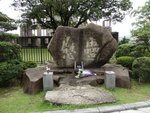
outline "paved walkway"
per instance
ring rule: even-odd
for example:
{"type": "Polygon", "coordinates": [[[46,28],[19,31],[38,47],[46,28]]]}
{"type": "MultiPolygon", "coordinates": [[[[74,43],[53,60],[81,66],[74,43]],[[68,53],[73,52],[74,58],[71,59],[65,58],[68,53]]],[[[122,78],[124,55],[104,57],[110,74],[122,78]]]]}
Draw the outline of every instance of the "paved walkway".
{"type": "Polygon", "coordinates": [[[146,108],[141,108],[134,110],[128,110],[115,112],[110,112],[113,113],[150,113],[150,107],[144,107],[146,108]]]}
{"type": "Polygon", "coordinates": [[[110,106],[101,107],[91,108],[80,109],[72,110],[59,110],[55,111],[39,112],[31,112],[34,113],[150,113],[150,100],[146,101],[145,101],[133,103],[125,104],[110,106]]]}

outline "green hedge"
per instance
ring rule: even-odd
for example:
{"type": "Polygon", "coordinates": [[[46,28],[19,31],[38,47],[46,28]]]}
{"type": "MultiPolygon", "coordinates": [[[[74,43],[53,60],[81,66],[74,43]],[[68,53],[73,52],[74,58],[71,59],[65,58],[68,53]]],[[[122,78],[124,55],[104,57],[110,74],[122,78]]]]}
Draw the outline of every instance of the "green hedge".
{"type": "Polygon", "coordinates": [[[28,68],[32,68],[37,67],[37,63],[32,61],[24,61],[23,63],[22,61],[22,66],[24,70],[28,68]]]}
{"type": "Polygon", "coordinates": [[[150,45],[149,47],[146,45],[141,44],[137,44],[134,50],[134,56],[137,57],[141,57],[145,56],[146,57],[150,57],[150,52],[148,51],[148,47],[150,51],[150,45]]]}
{"type": "Polygon", "coordinates": [[[10,82],[15,79],[19,79],[21,77],[23,70],[23,68],[21,62],[17,60],[11,60],[13,61],[0,62],[0,86],[9,86],[10,82]]]}
{"type": "Polygon", "coordinates": [[[133,58],[134,55],[133,50],[134,52],[135,45],[133,44],[124,44],[120,45],[116,51],[116,55],[115,53],[116,57],[128,56],[132,56],[133,58]]]}
{"type": "Polygon", "coordinates": [[[117,64],[121,64],[121,65],[130,69],[132,69],[132,64],[135,58],[134,57],[126,56],[121,56],[123,57],[118,57],[117,60],[117,64]]]}
{"type": "Polygon", "coordinates": [[[0,86],[9,86],[12,81],[20,80],[21,74],[22,76],[23,70],[24,70],[28,68],[36,67],[38,65],[34,62],[22,62],[20,54],[21,50],[21,47],[19,45],[8,42],[0,42],[0,86]]]}
{"type": "Polygon", "coordinates": [[[140,57],[135,60],[134,61],[132,65],[132,74],[134,78],[137,78],[144,82],[149,82],[150,84],[150,57],[140,57]]]}
{"type": "Polygon", "coordinates": [[[8,42],[0,42],[0,62],[11,60],[16,59],[20,60],[21,58],[20,54],[21,50],[21,47],[19,45],[8,42]]]}
{"type": "MultiPolygon", "coordinates": [[[[137,58],[140,57],[147,56],[145,57],[150,57],[150,53],[147,49],[148,47],[146,45],[138,44],[123,44],[119,46],[117,50],[115,55],[116,57],[129,56],[137,58]]],[[[150,47],[148,48],[150,49],[150,47]]]]}
{"type": "Polygon", "coordinates": [[[11,42],[11,41],[16,39],[18,36],[17,34],[13,34],[9,33],[0,32],[0,41],[4,41],[11,42]]]}
{"type": "Polygon", "coordinates": [[[0,62],[0,86],[9,86],[9,85],[14,83],[11,81],[15,80],[19,80],[20,82],[21,78],[23,71],[24,70],[28,68],[32,68],[37,66],[38,65],[34,62],[28,61],[30,62],[24,62],[17,60],[9,60],[11,61],[0,62]]]}

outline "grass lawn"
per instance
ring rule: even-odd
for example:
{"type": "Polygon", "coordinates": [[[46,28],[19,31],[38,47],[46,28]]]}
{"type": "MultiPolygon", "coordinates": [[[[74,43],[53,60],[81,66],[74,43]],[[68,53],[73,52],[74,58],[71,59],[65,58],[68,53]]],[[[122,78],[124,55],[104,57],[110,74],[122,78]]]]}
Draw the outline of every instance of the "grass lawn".
{"type": "MultiPolygon", "coordinates": [[[[79,105],[81,106],[73,105],[61,105],[63,106],[52,105],[51,103],[45,102],[43,100],[44,96],[44,92],[40,92],[36,95],[30,95],[24,94],[21,87],[4,88],[0,88],[0,113],[23,113],[34,112],[45,111],[63,109],[72,109],[89,107],[104,106],[114,105],[119,104],[129,103],[146,100],[150,100],[150,84],[144,84],[138,85],[137,83],[133,82],[132,83],[132,88],[130,89],[117,88],[113,90],[108,90],[119,100],[115,103],[104,104],[98,105],[79,105]]],[[[102,88],[104,88],[103,85],[102,88]]]]}

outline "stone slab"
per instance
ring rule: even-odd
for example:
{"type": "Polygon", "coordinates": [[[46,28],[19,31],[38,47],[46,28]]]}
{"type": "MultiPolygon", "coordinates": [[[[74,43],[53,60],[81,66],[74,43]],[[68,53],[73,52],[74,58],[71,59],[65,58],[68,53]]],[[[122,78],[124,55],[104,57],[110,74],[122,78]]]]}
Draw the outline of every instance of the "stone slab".
{"type": "Polygon", "coordinates": [[[124,111],[119,112],[121,113],[144,113],[144,112],[136,110],[128,110],[124,111]]]}
{"type": "Polygon", "coordinates": [[[145,107],[147,108],[139,108],[138,111],[141,111],[146,113],[150,113],[150,107],[145,107]]]}
{"type": "Polygon", "coordinates": [[[123,106],[119,105],[114,105],[116,106],[110,106],[106,107],[108,106],[103,107],[99,107],[99,111],[103,113],[108,113],[114,111],[116,111],[125,110],[123,106]]]}
{"type": "Polygon", "coordinates": [[[150,100],[146,101],[143,102],[146,102],[150,107],[150,100]]]}
{"type": "Polygon", "coordinates": [[[74,74],[70,74],[68,75],[64,78],[59,81],[59,84],[65,84],[73,86],[81,85],[79,86],[86,85],[97,86],[104,83],[104,76],[102,75],[98,75],[86,77],[80,78],[79,79],[75,78],[75,75],[74,74]]]}
{"type": "Polygon", "coordinates": [[[86,109],[74,110],[70,111],[70,113],[99,113],[100,112],[98,108],[88,108],[86,109]]]}
{"type": "Polygon", "coordinates": [[[52,103],[59,104],[75,104],[79,105],[84,104],[98,104],[111,102],[115,102],[116,100],[114,96],[110,93],[106,91],[99,88],[93,87],[89,85],[79,86],[73,86],[65,85],[61,85],[61,86],[52,91],[50,91],[46,92],[45,99],[47,101],[48,101],[52,103]]]}
{"type": "Polygon", "coordinates": [[[126,109],[131,109],[132,107],[132,109],[136,108],[147,107],[149,106],[146,102],[142,101],[144,102],[139,102],[126,104],[122,104],[122,106],[126,109]]]}
{"type": "MultiPolygon", "coordinates": [[[[73,69],[65,69],[51,68],[54,73],[53,78],[55,85],[58,86],[61,84],[66,84],[74,86],[81,85],[86,85],[97,86],[104,83],[105,71],[114,71],[116,75],[116,86],[118,87],[129,88],[131,87],[129,74],[127,69],[121,66],[122,65],[107,64],[100,68],[89,68],[89,69],[97,74],[96,76],[92,76],[80,78],[79,79],[75,78],[75,76],[73,72],[73,69]]],[[[35,67],[37,68],[32,68],[25,70],[23,77],[22,84],[23,82],[23,89],[25,93],[31,94],[35,94],[40,90],[42,90],[43,86],[43,73],[44,73],[46,68],[44,67],[35,67]]]]}

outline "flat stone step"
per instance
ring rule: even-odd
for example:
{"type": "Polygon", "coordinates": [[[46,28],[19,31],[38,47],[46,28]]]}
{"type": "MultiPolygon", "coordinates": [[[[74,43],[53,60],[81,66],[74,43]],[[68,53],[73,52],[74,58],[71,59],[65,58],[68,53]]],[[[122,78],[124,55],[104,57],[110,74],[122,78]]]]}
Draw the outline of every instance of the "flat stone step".
{"type": "Polygon", "coordinates": [[[64,85],[59,85],[61,86],[52,91],[47,91],[45,96],[45,100],[55,104],[76,104],[78,105],[83,104],[99,104],[104,103],[115,102],[116,100],[116,98],[110,93],[97,87],[93,87],[89,85],[76,86],[72,86],[66,85],[62,84],[64,85]]]}

